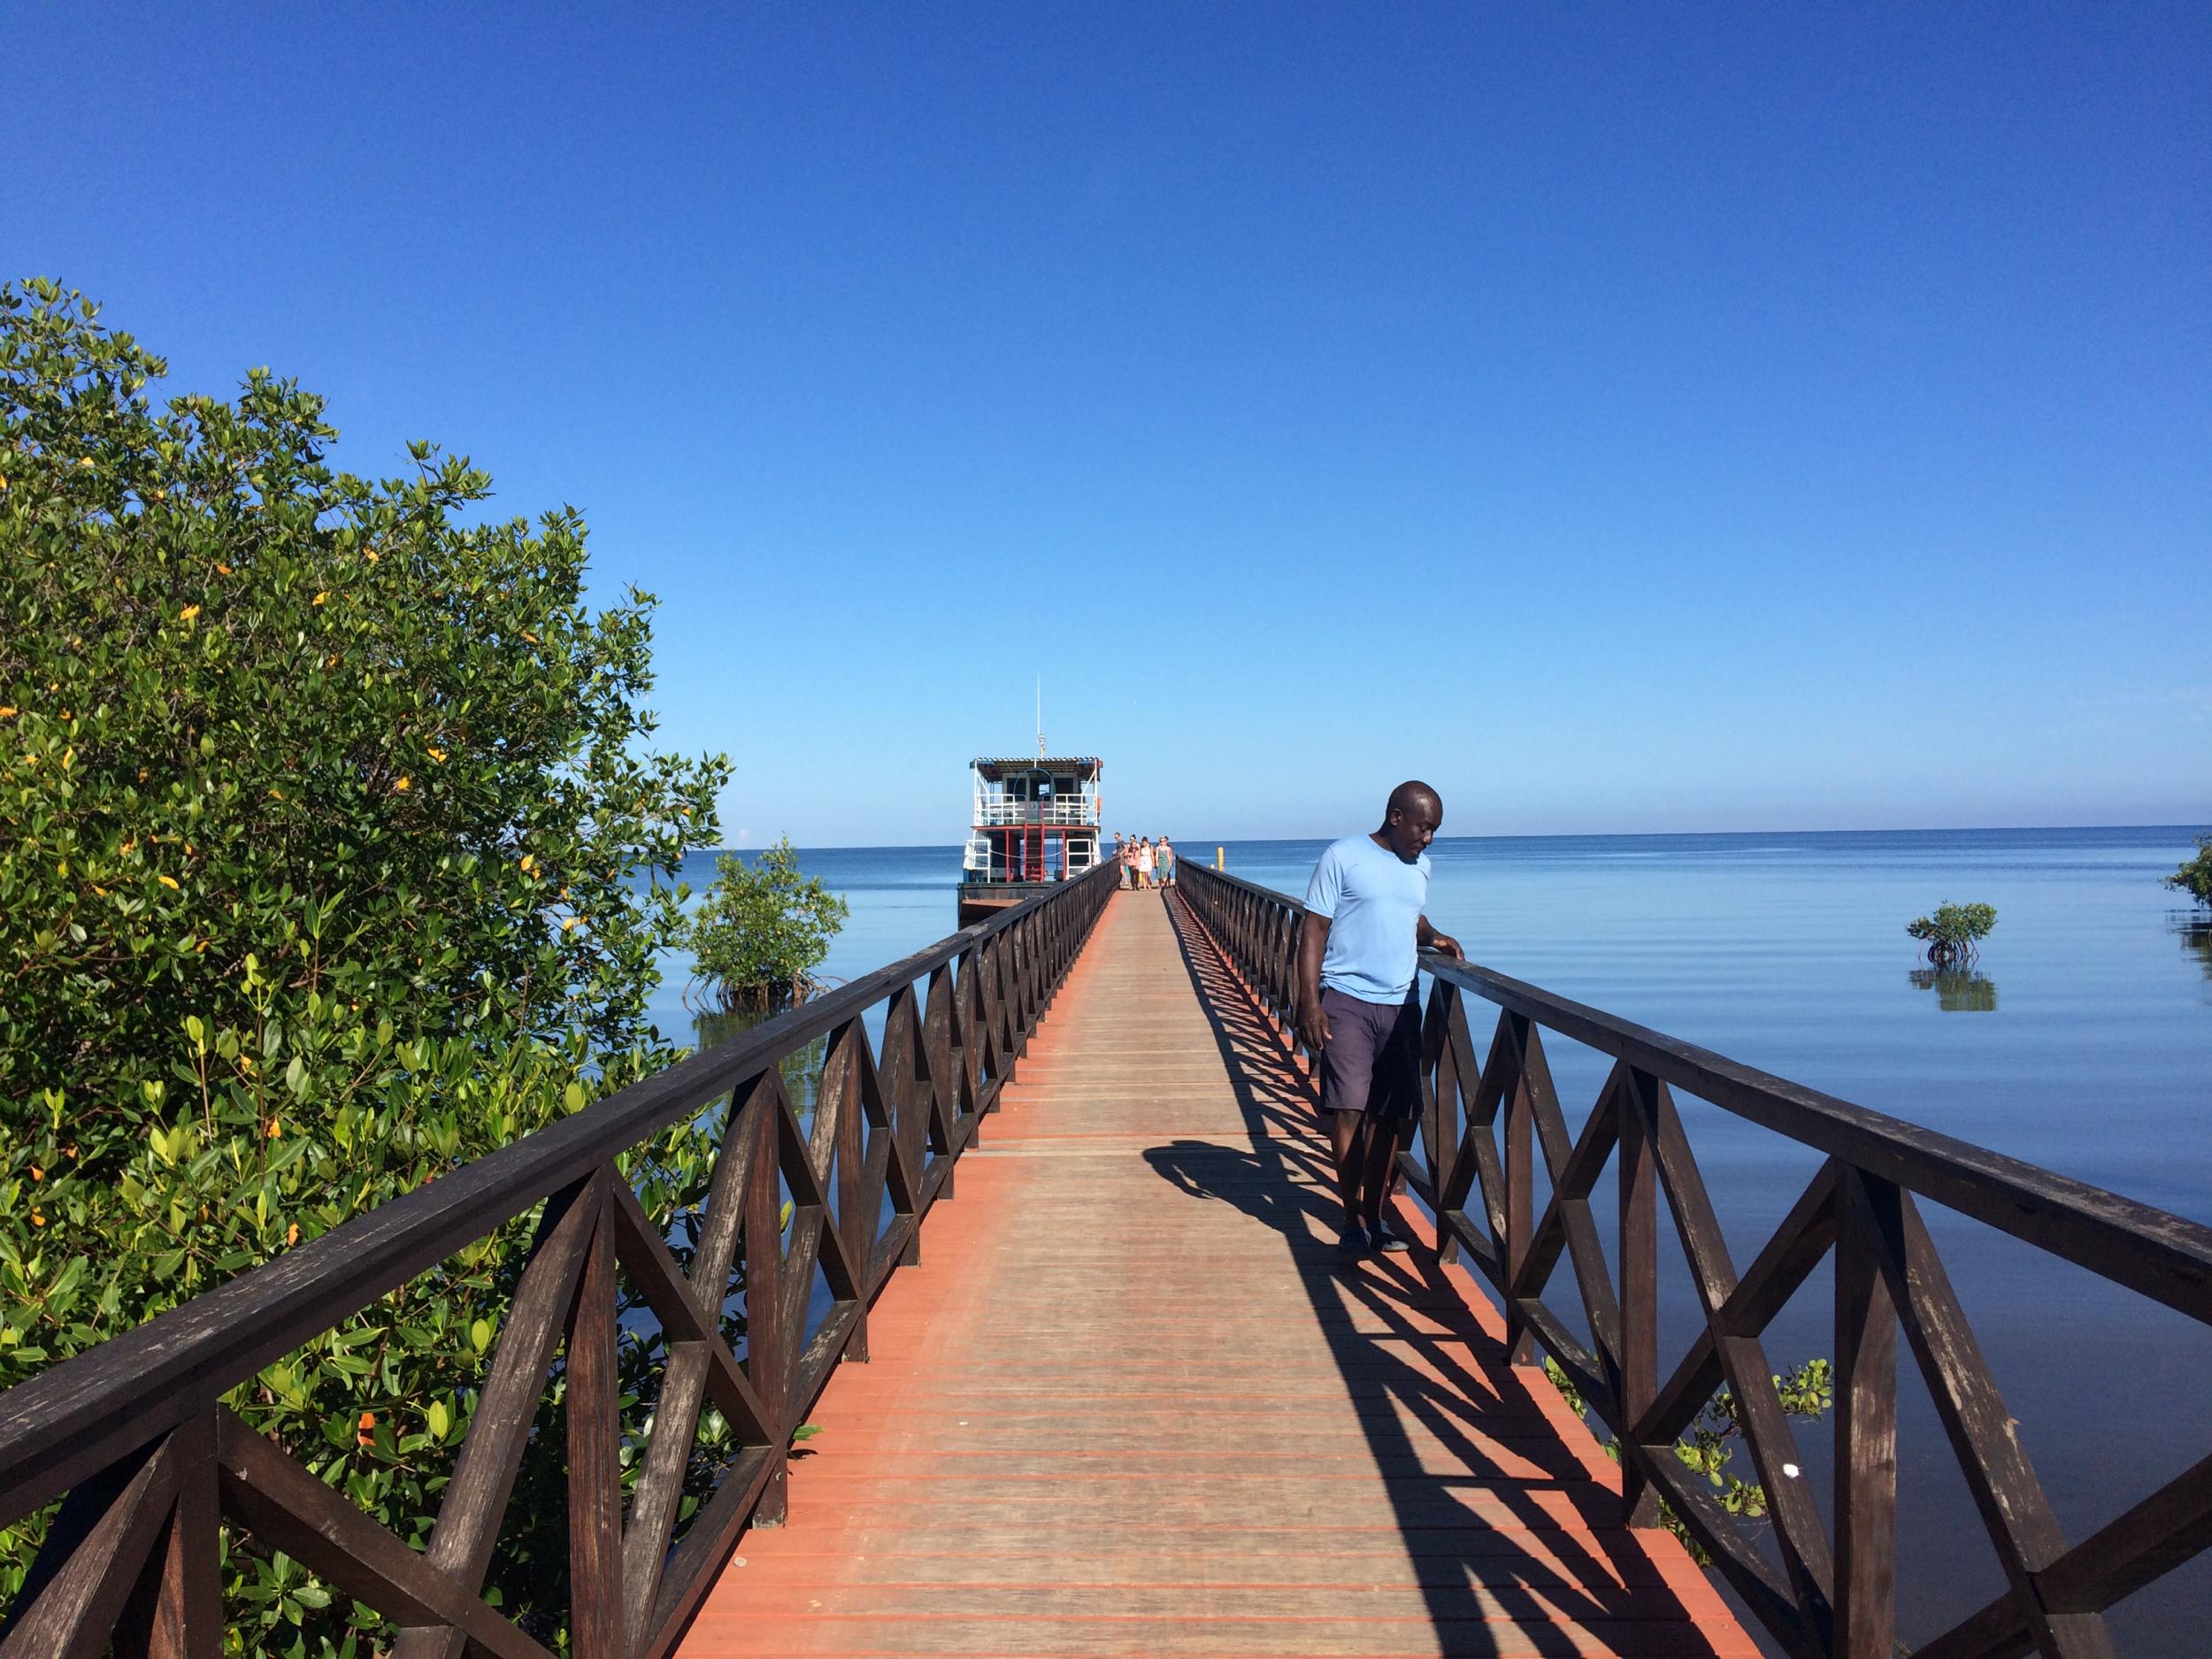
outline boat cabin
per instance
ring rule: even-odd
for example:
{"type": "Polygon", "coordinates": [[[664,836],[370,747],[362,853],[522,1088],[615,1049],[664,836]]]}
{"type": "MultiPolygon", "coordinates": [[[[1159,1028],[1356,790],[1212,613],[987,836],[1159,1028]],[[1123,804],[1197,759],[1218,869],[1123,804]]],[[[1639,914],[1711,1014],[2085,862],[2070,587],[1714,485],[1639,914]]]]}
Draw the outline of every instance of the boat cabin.
{"type": "Polygon", "coordinates": [[[972,824],[964,847],[959,909],[960,925],[968,926],[1054,883],[1084,873],[1100,862],[1102,763],[1097,757],[979,757],[972,762],[972,824]]]}

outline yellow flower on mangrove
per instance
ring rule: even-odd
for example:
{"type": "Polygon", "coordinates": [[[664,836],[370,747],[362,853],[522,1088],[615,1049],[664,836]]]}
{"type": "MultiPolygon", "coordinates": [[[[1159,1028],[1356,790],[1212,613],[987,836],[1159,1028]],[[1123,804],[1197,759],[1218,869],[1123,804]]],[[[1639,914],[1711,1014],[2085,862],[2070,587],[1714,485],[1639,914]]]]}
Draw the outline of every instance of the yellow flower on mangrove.
{"type": "Polygon", "coordinates": [[[197,603],[187,606],[180,612],[180,620],[189,621],[195,618],[200,614],[202,607],[197,603]]]}
{"type": "Polygon", "coordinates": [[[447,759],[447,751],[432,745],[427,751],[434,762],[442,763],[447,759]]]}
{"type": "Polygon", "coordinates": [[[215,567],[219,573],[227,576],[234,573],[233,566],[219,562],[215,567]]]}
{"type": "Polygon", "coordinates": [[[173,878],[166,874],[159,874],[157,878],[158,882],[173,890],[180,890],[180,884],[173,878]]]}
{"type": "Polygon", "coordinates": [[[411,787],[411,778],[403,775],[396,780],[394,787],[396,792],[406,792],[411,787]]]}
{"type": "Polygon", "coordinates": [[[266,1128],[266,1137],[272,1141],[280,1139],[282,1133],[280,1121],[272,1118],[266,1128]]]}
{"type": "Polygon", "coordinates": [[[13,718],[19,712],[16,707],[8,705],[0,705],[0,718],[13,718]]]}
{"type": "Polygon", "coordinates": [[[325,603],[329,596],[327,589],[317,592],[312,599],[311,603],[316,606],[319,606],[325,603]]]}
{"type": "Polygon", "coordinates": [[[365,559],[373,564],[379,561],[380,555],[373,549],[365,549],[365,559]]]}

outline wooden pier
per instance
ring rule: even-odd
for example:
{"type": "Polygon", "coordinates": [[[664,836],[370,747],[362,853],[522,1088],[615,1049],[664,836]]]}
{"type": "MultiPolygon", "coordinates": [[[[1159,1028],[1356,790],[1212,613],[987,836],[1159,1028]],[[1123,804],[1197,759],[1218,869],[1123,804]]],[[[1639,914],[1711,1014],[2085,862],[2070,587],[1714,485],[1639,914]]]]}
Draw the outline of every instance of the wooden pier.
{"type": "Polygon", "coordinates": [[[741,1655],[1747,1655],[1761,1650],[1658,1518],[1663,1502],[1774,1650],[1795,1659],[1894,1659],[1901,1381],[1924,1388],[1980,1520],[2004,1588],[1914,1651],[1919,1659],[2101,1659],[2116,1652],[2102,1612],[2212,1547],[2212,1457],[2143,1474],[2140,1501],[2069,1533],[2046,1495],[1920,1210],[1929,1202],[2095,1276],[2096,1288],[2212,1325],[2212,1229],[1798,1085],[1477,965],[1424,955],[1423,1118],[1401,1166],[1409,1254],[1341,1258],[1312,1094],[1286,1034],[1302,910],[1288,896],[1187,864],[1175,893],[1117,893],[1110,866],[1081,875],[411,1191],[0,1394],[0,1525],[38,1547],[0,1611],[0,1659],[205,1659],[263,1650],[261,1613],[226,1598],[225,1554],[281,1555],[315,1579],[388,1659],[718,1659],[741,1655]],[[430,1298],[468,1248],[511,1225],[532,1239],[492,1338],[457,1349],[439,1431],[388,1449],[342,1379],[316,1399],[330,1432],[288,1438],[265,1371],[400,1289],[430,1298]],[[1817,1171],[1749,1257],[1731,1251],[1675,1092],[1819,1155],[1817,1171]],[[1762,1342],[1777,1314],[1819,1271],[1832,1275],[1834,1396],[1824,1502],[1816,1499],[1762,1342]],[[1723,1391],[1772,1514],[1746,1528],[1675,1455],[1678,1439],[1723,1391]],[[388,1526],[352,1494],[351,1477],[401,1454],[437,1477],[437,1511],[388,1526]],[[1656,1242],[1664,1224],[1679,1241],[1699,1317],[1685,1348],[1662,1354],[1656,1242]],[[1599,1094],[1571,1118],[1545,1057],[1548,1033],[1610,1059],[1599,1094]],[[707,1134],[712,1155],[678,1184],[634,1181],[669,1133],[707,1134]],[[1540,1348],[1587,1403],[1587,1429],[1533,1363],[1540,1348]]]}
{"type": "Polygon", "coordinates": [[[1340,1258],[1325,1154],[1308,1085],[1246,990],[1189,917],[1158,894],[1123,893],[1110,905],[962,1172],[957,1202],[932,1217],[919,1265],[902,1272],[870,1316],[871,1363],[841,1369],[810,1416],[820,1430],[791,1470],[789,1525],[749,1535],[678,1651],[687,1659],[760,1655],[1750,1655],[1757,1652],[1672,1536],[1622,1525],[1617,1470],[1540,1373],[1506,1365],[1502,1323],[1460,1267],[1439,1268],[1433,1251],[1340,1258]]]}

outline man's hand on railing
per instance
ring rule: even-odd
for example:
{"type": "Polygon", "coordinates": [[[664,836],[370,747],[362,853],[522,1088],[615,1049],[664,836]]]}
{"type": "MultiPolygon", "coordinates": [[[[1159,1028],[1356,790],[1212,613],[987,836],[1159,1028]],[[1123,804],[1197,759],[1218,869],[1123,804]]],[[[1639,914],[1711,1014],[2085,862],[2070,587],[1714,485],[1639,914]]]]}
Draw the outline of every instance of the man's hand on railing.
{"type": "Polygon", "coordinates": [[[1424,915],[1418,920],[1417,933],[1417,943],[1425,948],[1433,949],[1455,960],[1464,961],[1463,951],[1455,939],[1433,928],[1424,915]]]}

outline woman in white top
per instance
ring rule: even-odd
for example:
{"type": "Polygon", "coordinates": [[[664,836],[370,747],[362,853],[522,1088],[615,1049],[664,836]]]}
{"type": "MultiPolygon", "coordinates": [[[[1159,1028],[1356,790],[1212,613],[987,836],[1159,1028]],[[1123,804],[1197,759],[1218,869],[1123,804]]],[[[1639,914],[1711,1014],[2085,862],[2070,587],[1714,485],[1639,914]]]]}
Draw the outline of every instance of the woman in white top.
{"type": "Polygon", "coordinates": [[[1154,887],[1155,853],[1150,841],[1141,839],[1137,844],[1137,862],[1138,885],[1145,889],[1154,887]]]}

